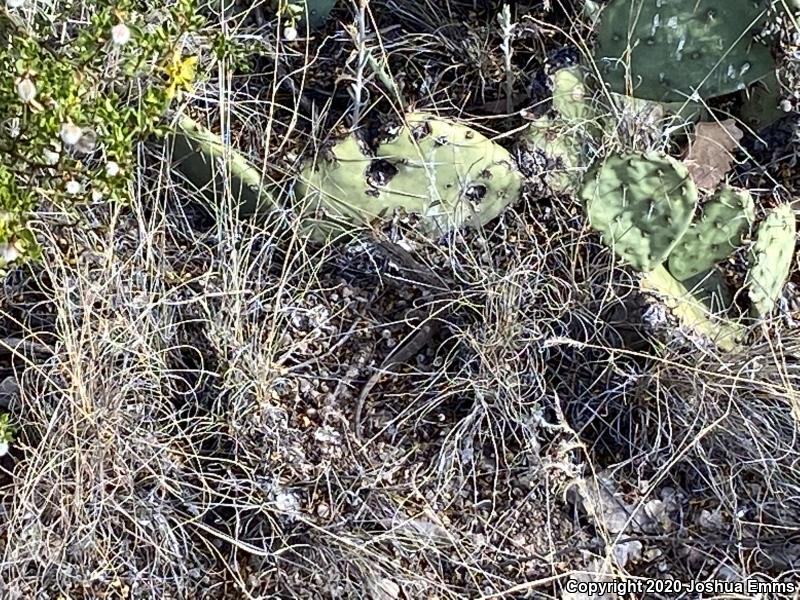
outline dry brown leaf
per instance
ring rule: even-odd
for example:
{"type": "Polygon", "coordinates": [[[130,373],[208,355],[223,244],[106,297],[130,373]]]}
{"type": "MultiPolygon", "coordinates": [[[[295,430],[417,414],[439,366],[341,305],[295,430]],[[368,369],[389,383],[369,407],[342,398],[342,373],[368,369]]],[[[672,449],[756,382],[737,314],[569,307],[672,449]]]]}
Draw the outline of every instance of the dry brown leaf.
{"type": "Polygon", "coordinates": [[[738,142],[743,138],[743,133],[736,125],[732,118],[721,122],[706,122],[698,123],[695,127],[694,137],[684,162],[696,184],[700,188],[710,190],[716,188],[717,184],[722,181],[729,170],[733,161],[732,151],[738,147],[738,142]]]}

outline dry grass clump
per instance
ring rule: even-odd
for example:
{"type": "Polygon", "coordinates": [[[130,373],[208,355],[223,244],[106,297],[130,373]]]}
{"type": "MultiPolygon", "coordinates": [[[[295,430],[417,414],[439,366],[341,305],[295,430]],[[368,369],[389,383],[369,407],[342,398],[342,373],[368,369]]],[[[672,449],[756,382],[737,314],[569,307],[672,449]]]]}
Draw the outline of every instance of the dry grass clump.
{"type": "MultiPolygon", "coordinates": [[[[657,302],[640,294],[635,274],[620,266],[585,225],[580,208],[567,198],[547,197],[532,182],[523,200],[484,231],[465,231],[435,243],[417,239],[400,216],[380,233],[321,248],[300,236],[290,207],[261,222],[237,220],[228,198],[208,215],[186,184],[169,169],[168,152],[154,144],[142,149],[141,167],[130,206],[92,206],[43,214],[35,226],[47,252],[41,266],[9,277],[2,292],[4,397],[20,429],[12,455],[1,460],[0,487],[0,596],[12,598],[523,598],[561,598],[565,579],[580,573],[679,578],[782,577],[800,566],[800,540],[790,537],[800,525],[798,450],[800,351],[790,324],[779,318],[742,354],[724,356],[679,329],[657,302]],[[402,361],[393,360],[406,343],[416,350],[402,361]]],[[[261,60],[280,67],[240,77],[224,63],[186,108],[260,161],[268,178],[284,182],[301,154],[314,155],[334,131],[351,123],[354,98],[361,98],[365,126],[394,108],[378,77],[362,77],[343,59],[360,44],[332,24],[324,46],[281,51],[270,41],[261,60]],[[332,62],[344,79],[330,82],[332,62]]],[[[487,117],[486,102],[504,101],[505,64],[496,25],[470,2],[386,2],[371,6],[378,24],[388,10],[400,25],[359,38],[387,53],[391,71],[419,107],[484,116],[475,123],[486,131],[522,124],[520,115],[487,117]],[[472,41],[482,61],[451,64],[453,51],[472,41]]],[[[554,28],[551,36],[523,38],[516,57],[544,69],[547,54],[564,42],[554,28]]]]}

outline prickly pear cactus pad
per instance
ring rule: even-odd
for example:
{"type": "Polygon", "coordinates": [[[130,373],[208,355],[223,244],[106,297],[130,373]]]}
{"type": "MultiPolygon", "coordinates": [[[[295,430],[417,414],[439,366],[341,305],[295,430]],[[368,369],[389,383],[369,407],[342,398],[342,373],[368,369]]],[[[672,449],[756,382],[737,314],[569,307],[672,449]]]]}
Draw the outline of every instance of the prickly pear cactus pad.
{"type": "Polygon", "coordinates": [[[656,153],[610,156],[588,172],[579,195],[585,205],[591,226],[601,233],[605,242],[620,256],[640,271],[650,271],[663,262],[690,226],[697,201],[697,190],[684,165],[668,156],[656,153]]]}
{"type": "Polygon", "coordinates": [[[182,116],[176,131],[168,137],[174,161],[174,165],[203,196],[211,206],[218,203],[219,196],[228,191],[238,206],[239,213],[245,217],[277,205],[271,194],[262,184],[260,172],[248,163],[244,157],[224,144],[220,137],[188,117],[182,116]]]}
{"type": "Polygon", "coordinates": [[[669,255],[669,271],[678,279],[682,281],[708,270],[721,260],[729,256],[742,243],[742,237],[748,230],[754,218],[754,206],[752,198],[746,190],[737,190],[727,185],[717,191],[703,209],[702,216],[691,225],[689,229],[669,255]]]}
{"type": "Polygon", "coordinates": [[[596,118],[588,97],[589,93],[584,82],[584,74],[580,67],[571,67],[558,70],[553,75],[553,107],[560,117],[568,122],[582,122],[596,118]]]}
{"type": "Polygon", "coordinates": [[[771,312],[781,293],[788,276],[794,255],[796,239],[796,224],[791,205],[786,204],[773,209],[758,228],[757,235],[750,257],[750,266],[747,277],[748,294],[752,302],[753,313],[758,317],[765,317],[771,312]]]}
{"type": "Polygon", "coordinates": [[[297,197],[304,200],[309,212],[323,211],[324,216],[315,226],[317,230],[340,231],[368,223],[379,217],[390,217],[397,208],[420,216],[421,231],[435,237],[465,224],[482,225],[497,217],[504,208],[518,198],[523,181],[509,152],[471,128],[429,115],[413,113],[406,116],[406,124],[398,128],[393,138],[379,145],[374,157],[367,155],[352,136],[333,146],[332,157],[305,168],[296,189],[297,197]]]}
{"type": "Polygon", "coordinates": [[[598,26],[595,61],[601,75],[613,91],[655,101],[681,101],[693,96],[696,91],[700,98],[709,98],[736,91],[774,71],[775,62],[768,47],[753,38],[764,26],[767,4],[756,0],[612,0],[602,12],[598,26]]]}
{"type": "Polygon", "coordinates": [[[563,124],[553,122],[549,117],[545,116],[533,121],[523,135],[522,138],[528,149],[541,155],[544,164],[542,171],[543,178],[554,193],[565,193],[574,191],[579,184],[585,167],[585,158],[581,138],[563,124]]]}
{"type": "Polygon", "coordinates": [[[336,0],[305,0],[307,14],[306,18],[311,29],[317,29],[323,26],[329,15],[336,3],[336,0]]]}
{"type": "Polygon", "coordinates": [[[743,328],[737,323],[713,313],[703,301],[699,299],[680,282],[670,275],[663,265],[642,277],[641,286],[643,290],[657,293],[662,299],[668,308],[672,310],[683,326],[711,340],[721,349],[725,351],[732,351],[736,349],[744,334],[743,328]]]}

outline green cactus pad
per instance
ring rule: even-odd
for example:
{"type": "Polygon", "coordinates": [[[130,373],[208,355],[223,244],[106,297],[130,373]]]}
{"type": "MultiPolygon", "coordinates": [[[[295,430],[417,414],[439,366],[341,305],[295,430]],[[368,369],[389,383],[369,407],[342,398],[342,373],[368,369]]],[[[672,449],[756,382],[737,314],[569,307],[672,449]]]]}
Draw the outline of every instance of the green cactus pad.
{"type": "Polygon", "coordinates": [[[740,342],[744,336],[743,328],[737,323],[720,316],[709,310],[705,303],[696,297],[680,282],[670,275],[662,264],[642,277],[641,286],[643,290],[657,293],[683,326],[711,340],[721,349],[725,351],[732,351],[738,348],[740,342]]]}
{"type": "Polygon", "coordinates": [[[547,186],[555,193],[565,193],[574,191],[580,184],[586,161],[582,142],[579,136],[562,124],[554,123],[549,117],[541,117],[531,123],[522,138],[530,151],[541,153],[546,162],[542,175],[547,186]]]}
{"type": "MultiPolygon", "coordinates": [[[[336,0],[305,0],[307,12],[306,18],[311,29],[318,29],[324,25],[331,11],[336,4],[336,0]]],[[[300,5],[304,0],[300,0],[300,5]]]]}
{"type": "Polygon", "coordinates": [[[584,75],[580,67],[572,67],[558,70],[553,74],[553,108],[563,120],[570,122],[580,122],[596,118],[587,97],[589,93],[584,82],[584,75]]]}
{"type": "Polygon", "coordinates": [[[399,128],[394,138],[379,145],[373,158],[365,154],[352,136],[341,141],[332,148],[332,158],[305,168],[296,189],[297,197],[305,200],[309,214],[321,211],[325,216],[314,224],[318,234],[326,236],[367,224],[379,217],[390,216],[397,208],[420,216],[422,231],[435,237],[466,224],[477,226],[485,224],[498,216],[503,209],[518,198],[522,185],[522,179],[509,152],[469,127],[423,113],[413,113],[406,116],[406,124],[399,128]]]}
{"type": "Polygon", "coordinates": [[[790,204],[784,204],[772,210],[758,228],[756,239],[749,257],[750,266],[747,277],[748,294],[752,302],[752,309],[755,317],[765,317],[771,312],[780,296],[789,273],[794,255],[796,236],[796,220],[790,204]]]}
{"type": "Polygon", "coordinates": [[[680,282],[695,298],[701,302],[712,312],[716,314],[729,313],[734,306],[734,299],[732,291],[718,268],[714,267],[708,271],[700,273],[680,282]]]}
{"type": "Polygon", "coordinates": [[[742,242],[742,237],[748,230],[754,218],[754,206],[752,198],[746,190],[738,190],[728,186],[724,186],[714,194],[708,203],[703,206],[702,216],[693,223],[669,255],[668,264],[670,272],[678,279],[682,281],[711,269],[716,263],[729,256],[742,242]]]}
{"type": "Polygon", "coordinates": [[[775,62],[768,47],[753,39],[765,23],[766,11],[761,2],[750,0],[612,0],[602,12],[599,23],[595,59],[600,74],[615,92],[626,93],[649,100],[672,102],[681,101],[694,96],[695,92],[702,98],[715,97],[736,91],[774,71],[775,62]]]}
{"type": "Polygon", "coordinates": [[[569,135],[576,139],[576,143],[568,143],[574,146],[584,146],[582,139],[597,139],[602,137],[603,132],[595,100],[586,84],[586,74],[583,67],[572,67],[557,70],[553,76],[553,91],[552,104],[558,121],[569,127],[569,135]]]}
{"type": "Polygon", "coordinates": [[[220,195],[227,191],[238,205],[239,213],[244,216],[251,215],[267,207],[275,207],[276,203],[269,190],[263,186],[260,172],[248,163],[242,155],[224,144],[219,136],[184,115],[179,121],[177,129],[167,139],[171,146],[174,165],[201,194],[211,206],[215,205],[220,195]]]}
{"type": "Polygon", "coordinates": [[[776,73],[773,72],[760,81],[756,82],[748,88],[745,97],[735,111],[736,116],[746,125],[756,131],[760,131],[786,115],[780,106],[782,95],[781,87],[776,73]]]}
{"type": "Polygon", "coordinates": [[[604,241],[635,268],[641,271],[650,271],[663,262],[690,226],[697,201],[697,190],[684,165],[668,156],[655,153],[610,156],[587,173],[580,195],[586,208],[590,224],[603,235],[604,241]]]}

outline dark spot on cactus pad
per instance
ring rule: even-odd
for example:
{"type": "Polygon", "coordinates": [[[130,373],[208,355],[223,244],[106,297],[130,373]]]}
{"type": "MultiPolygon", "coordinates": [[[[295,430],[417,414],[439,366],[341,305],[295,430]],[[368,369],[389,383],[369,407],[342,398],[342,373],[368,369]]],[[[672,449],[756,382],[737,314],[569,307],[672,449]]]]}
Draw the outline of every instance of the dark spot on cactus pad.
{"type": "Polygon", "coordinates": [[[431,134],[431,128],[430,124],[426,121],[415,125],[411,130],[412,136],[415,141],[419,141],[431,134]]]}
{"type": "Polygon", "coordinates": [[[380,191],[374,188],[368,188],[364,191],[367,196],[374,197],[376,198],[380,196],[380,191]]]}
{"type": "Polygon", "coordinates": [[[474,131],[470,130],[467,130],[465,134],[465,138],[468,139],[473,139],[474,137],[474,131]]]}
{"type": "Polygon", "coordinates": [[[470,184],[466,189],[464,193],[465,197],[473,202],[478,202],[484,198],[487,193],[487,189],[485,185],[479,184],[470,184]]]}
{"type": "Polygon", "coordinates": [[[400,170],[388,161],[383,159],[376,160],[372,160],[367,170],[367,182],[370,186],[377,187],[385,187],[400,170]]]}
{"type": "Polygon", "coordinates": [[[576,47],[568,45],[559,48],[549,54],[546,60],[546,73],[551,74],[558,70],[576,65],[580,62],[580,53],[576,47]]]}
{"type": "Polygon", "coordinates": [[[490,180],[494,177],[493,176],[492,172],[488,169],[484,169],[479,175],[480,178],[490,180]]]}
{"type": "Polygon", "coordinates": [[[443,146],[447,144],[448,140],[446,136],[437,136],[434,140],[435,144],[438,146],[443,146]]]}
{"type": "Polygon", "coordinates": [[[693,60],[697,60],[701,57],[701,53],[698,51],[693,51],[690,56],[693,60]]]}

